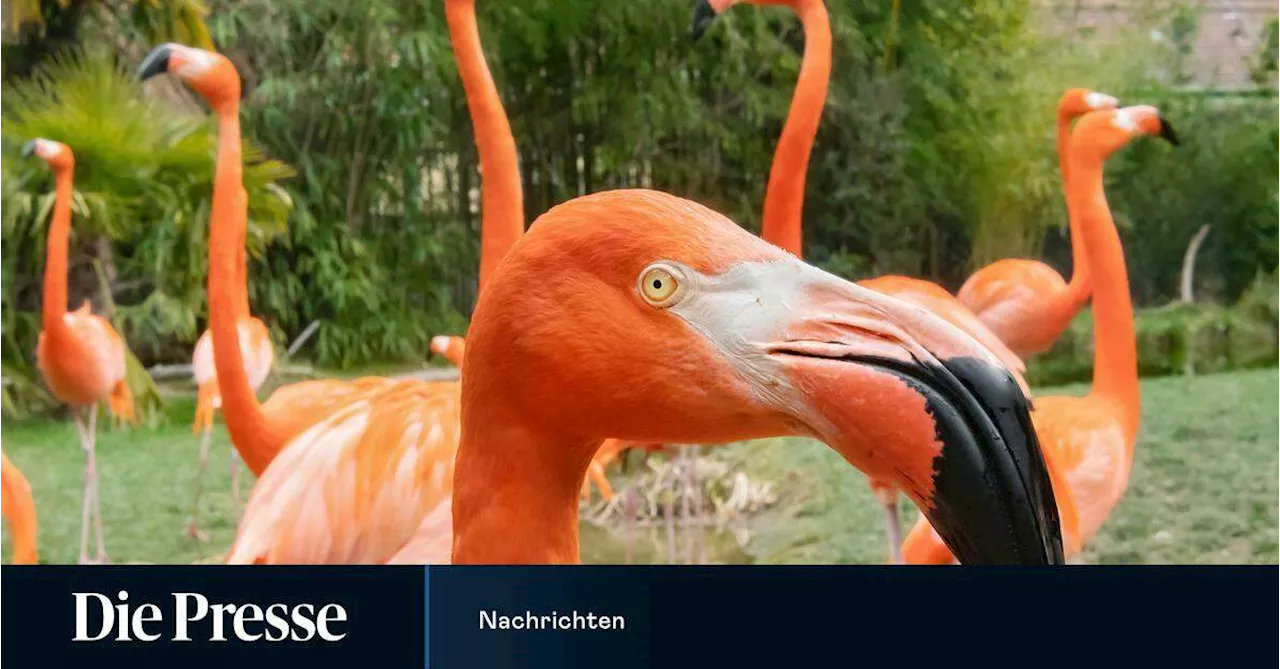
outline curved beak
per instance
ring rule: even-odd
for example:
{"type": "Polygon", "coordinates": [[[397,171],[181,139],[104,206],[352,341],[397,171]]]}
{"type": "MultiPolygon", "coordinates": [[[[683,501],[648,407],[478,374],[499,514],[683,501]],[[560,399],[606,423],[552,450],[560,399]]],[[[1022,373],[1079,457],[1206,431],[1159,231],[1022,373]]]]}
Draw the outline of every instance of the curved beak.
{"type": "Polygon", "coordinates": [[[700,278],[699,292],[672,309],[707,333],[731,333],[713,337],[718,348],[730,352],[740,376],[750,381],[753,394],[832,448],[872,478],[891,483],[912,498],[960,561],[975,564],[1062,564],[1063,546],[1051,481],[1032,423],[1028,398],[1010,373],[985,346],[955,327],[924,309],[853,284],[791,258],[784,261],[744,263],[718,276],[700,278]]]}
{"type": "Polygon", "coordinates": [[[144,81],[160,74],[167,73],[172,48],[170,44],[164,44],[153,49],[144,59],[137,71],[138,79],[144,81]]]}
{"type": "Polygon", "coordinates": [[[22,155],[24,158],[28,158],[36,154],[37,140],[31,140],[24,144],[22,151],[22,155]]]}
{"type": "Polygon", "coordinates": [[[1164,117],[1160,115],[1159,120],[1160,129],[1158,136],[1163,139],[1164,139],[1174,146],[1180,145],[1180,141],[1174,131],[1174,130],[1168,120],[1164,117]]]}
{"type": "Polygon", "coordinates": [[[717,16],[717,14],[710,4],[709,0],[698,0],[694,8],[691,29],[691,35],[693,40],[698,40],[704,33],[717,16]]]}

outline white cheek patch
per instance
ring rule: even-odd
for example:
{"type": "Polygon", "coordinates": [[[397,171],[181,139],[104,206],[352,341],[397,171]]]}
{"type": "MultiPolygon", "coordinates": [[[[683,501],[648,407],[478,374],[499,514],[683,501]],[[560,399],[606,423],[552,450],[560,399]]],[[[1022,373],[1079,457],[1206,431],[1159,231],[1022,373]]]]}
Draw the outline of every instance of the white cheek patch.
{"type": "Polygon", "coordinates": [[[215,55],[203,50],[175,44],[172,50],[182,55],[182,65],[174,71],[175,75],[184,79],[199,75],[210,69],[216,61],[215,55]]]}
{"type": "Polygon", "coordinates": [[[1118,99],[1112,96],[1095,92],[1089,92],[1085,98],[1086,104],[1092,109],[1096,110],[1106,108],[1113,108],[1118,106],[1118,99]]]}
{"type": "Polygon", "coordinates": [[[42,158],[48,160],[55,158],[62,153],[62,147],[59,143],[44,139],[35,139],[35,153],[42,158]]]}
{"type": "Polygon", "coordinates": [[[753,393],[768,405],[796,412],[798,396],[782,372],[780,364],[768,354],[763,344],[777,340],[779,332],[792,319],[805,300],[806,291],[815,281],[815,275],[823,273],[798,261],[789,259],[767,262],[742,263],[719,275],[702,275],[682,266],[685,281],[689,283],[687,297],[668,309],[716,347],[748,382],[753,393]]]}
{"type": "Polygon", "coordinates": [[[1133,133],[1139,129],[1137,120],[1129,109],[1117,109],[1112,120],[1113,125],[1127,132],[1133,133]]]}
{"type": "Polygon", "coordinates": [[[439,354],[443,354],[448,349],[449,341],[449,337],[444,335],[438,335],[432,337],[430,344],[430,350],[439,354]]]}

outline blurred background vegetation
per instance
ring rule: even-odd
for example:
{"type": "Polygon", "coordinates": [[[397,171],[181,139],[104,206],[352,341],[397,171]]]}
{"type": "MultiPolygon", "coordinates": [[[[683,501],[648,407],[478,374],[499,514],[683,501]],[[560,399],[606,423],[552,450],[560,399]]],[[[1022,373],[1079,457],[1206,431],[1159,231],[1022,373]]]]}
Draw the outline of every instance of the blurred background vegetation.
{"type": "MultiPolygon", "coordinates": [[[[46,169],[17,157],[22,142],[39,134],[65,141],[78,155],[70,305],[88,298],[115,320],[142,365],[186,361],[204,323],[205,244],[213,149],[211,126],[195,99],[169,81],[142,89],[129,74],[153,43],[170,40],[219,48],[235,62],[245,81],[246,184],[251,202],[251,300],[281,344],[317,320],[322,327],[299,354],[331,368],[422,361],[433,334],[462,332],[476,293],[479,187],[473,138],[439,3],[416,0],[28,0],[6,3],[3,61],[3,352],[5,413],[37,411],[45,402],[32,368],[51,181],[46,169]]],[[[1141,142],[1111,161],[1107,191],[1124,239],[1139,318],[1144,373],[1179,373],[1276,363],[1277,172],[1276,33],[1275,6],[1239,28],[1251,48],[1229,53],[1227,69],[1245,73],[1243,84],[1207,76],[1196,46],[1206,19],[1200,2],[1135,0],[1102,30],[1081,18],[1081,2],[950,0],[905,3],[829,0],[836,53],[828,103],[811,164],[805,213],[807,257],[849,279],[894,272],[933,279],[954,290],[975,267],[1005,256],[1044,257],[1068,274],[1070,255],[1053,136],[1054,103],[1063,88],[1084,86],[1162,108],[1186,141],[1176,152],[1141,142]],[[1178,302],[1184,250],[1200,226],[1211,225],[1195,269],[1195,305],[1178,302]]],[[[699,43],[688,39],[692,0],[479,0],[479,27],[520,148],[528,221],[564,199],[607,188],[649,186],[699,200],[756,230],[768,167],[800,64],[803,36],[793,12],[781,7],[731,10],[699,43]]],[[[1058,348],[1032,368],[1036,381],[1064,382],[1088,377],[1092,361],[1086,316],[1058,348]]]]}

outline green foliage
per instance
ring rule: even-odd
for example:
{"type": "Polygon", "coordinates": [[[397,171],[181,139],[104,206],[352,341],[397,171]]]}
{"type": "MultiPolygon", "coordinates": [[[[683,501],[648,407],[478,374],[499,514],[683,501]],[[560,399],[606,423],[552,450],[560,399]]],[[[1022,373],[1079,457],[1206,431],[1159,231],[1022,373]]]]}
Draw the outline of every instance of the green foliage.
{"type": "MultiPolygon", "coordinates": [[[[1280,320],[1277,304],[1276,277],[1259,275],[1240,302],[1230,308],[1209,304],[1172,303],[1163,306],[1136,310],[1135,321],[1139,369],[1143,377],[1213,372],[1275,366],[1279,355],[1277,325],[1280,320]]],[[[1092,313],[1086,310],[1078,317],[1050,351],[1028,363],[1027,379],[1035,385],[1087,382],[1092,378],[1094,358],[1093,352],[1092,313]]]]}
{"type": "MultiPolygon", "coordinates": [[[[45,253],[44,235],[53,198],[51,173],[40,160],[20,158],[17,149],[34,136],[55,139],[71,146],[76,158],[68,304],[74,307],[89,298],[116,323],[133,350],[145,361],[180,359],[188,354],[198,334],[197,322],[204,309],[204,275],[208,203],[211,190],[215,141],[212,125],[203,114],[178,113],[169,104],[145,96],[132,73],[103,55],[71,52],[50,60],[34,77],[14,83],[4,91],[3,232],[3,312],[6,374],[33,376],[32,359],[39,327],[40,284],[45,253]],[[100,265],[108,290],[104,290],[93,265],[100,265]]],[[[267,159],[252,145],[245,152],[245,184],[250,199],[251,253],[260,256],[269,241],[284,233],[291,202],[274,182],[291,175],[290,167],[267,159]]]]}

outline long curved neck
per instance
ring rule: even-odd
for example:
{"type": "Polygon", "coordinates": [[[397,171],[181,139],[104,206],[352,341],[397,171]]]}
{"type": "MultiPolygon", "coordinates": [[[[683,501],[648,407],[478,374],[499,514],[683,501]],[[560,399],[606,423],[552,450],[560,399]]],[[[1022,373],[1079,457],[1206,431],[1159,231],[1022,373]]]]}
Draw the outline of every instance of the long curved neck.
{"type": "Polygon", "coordinates": [[[46,262],[43,280],[42,317],[44,331],[58,332],[65,326],[64,317],[67,307],[67,287],[68,255],[71,215],[71,202],[73,190],[73,168],[67,167],[58,170],[55,174],[55,198],[51,222],[46,243],[46,262]]]}
{"type": "Polygon", "coordinates": [[[1070,146],[1070,134],[1071,116],[1059,112],[1057,119],[1057,148],[1060,170],[1066,201],[1070,242],[1072,250],[1072,275],[1067,288],[1068,306],[1073,313],[1081,307],[1089,297],[1090,289],[1090,279],[1088,269],[1088,256],[1085,250],[1086,246],[1079,228],[1078,213],[1073,203],[1071,194],[1074,184],[1071,173],[1070,146]]]}
{"type": "Polygon", "coordinates": [[[1140,402],[1134,320],[1125,260],[1121,242],[1105,197],[1102,161],[1097,159],[1084,158],[1073,161],[1073,177],[1081,182],[1074,198],[1078,208],[1080,230],[1085,241],[1090,274],[1094,285],[1093,298],[1095,351],[1093,393],[1116,402],[1122,409],[1125,425],[1126,442],[1131,448],[1136,437],[1140,410],[1140,402]]]}
{"type": "Polygon", "coordinates": [[[471,419],[464,404],[463,432],[456,458],[453,501],[454,527],[453,564],[565,564],[578,562],[578,496],[595,444],[583,442],[581,449],[566,444],[563,438],[537,433],[487,412],[480,420],[471,419]]]}
{"type": "Polygon", "coordinates": [[[831,67],[831,35],[828,14],[822,0],[800,0],[795,9],[804,26],[805,44],[801,68],[787,119],[777,145],[766,190],[761,237],[796,256],[802,257],[802,216],[807,168],[826,99],[831,67]]]}
{"type": "Polygon", "coordinates": [[[481,190],[482,213],[480,261],[480,290],[487,286],[501,260],[524,232],[524,216],[522,192],[515,141],[496,87],[484,57],[476,20],[474,0],[449,0],[446,4],[446,16],[451,42],[461,76],[478,152],[482,179],[481,190]]]}
{"type": "Polygon", "coordinates": [[[285,441],[264,412],[248,379],[239,343],[238,326],[243,302],[247,301],[244,283],[244,250],[247,222],[247,203],[242,181],[242,166],[238,104],[230,103],[217,108],[219,139],[210,226],[208,294],[215,363],[226,424],[232,440],[247,465],[256,475],[263,471],[283,445],[285,441]]]}
{"type": "Polygon", "coordinates": [[[37,544],[37,519],[29,484],[25,476],[4,456],[0,481],[2,489],[4,517],[9,521],[12,544],[12,563],[17,564],[34,564],[38,561],[37,544]]]}

